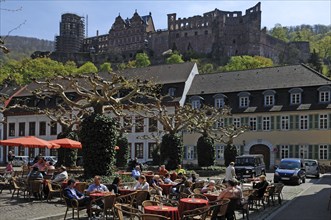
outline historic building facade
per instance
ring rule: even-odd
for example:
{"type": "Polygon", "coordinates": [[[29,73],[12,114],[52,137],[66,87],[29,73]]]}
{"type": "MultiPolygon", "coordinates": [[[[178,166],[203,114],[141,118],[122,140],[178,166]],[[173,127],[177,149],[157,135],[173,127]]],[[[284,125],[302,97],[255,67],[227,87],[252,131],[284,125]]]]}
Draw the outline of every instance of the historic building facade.
{"type": "MultiPolygon", "coordinates": [[[[151,13],[145,16],[140,16],[136,11],[131,19],[124,19],[119,15],[107,34],[99,35],[79,40],[81,44],[79,54],[76,49],[78,46],[66,50],[66,54],[62,53],[67,42],[71,41],[67,39],[71,37],[73,42],[78,42],[77,36],[70,34],[78,32],[74,28],[78,26],[69,25],[70,30],[63,31],[62,26],[66,24],[67,17],[73,14],[63,14],[60,28],[60,34],[56,39],[58,45],[56,51],[50,56],[54,59],[61,61],[65,61],[69,59],[74,60],[79,64],[88,61],[92,61],[96,63],[111,62],[120,62],[134,59],[135,53],[143,51],[147,52],[155,63],[162,61],[162,54],[168,50],[176,50],[183,54],[186,53],[193,53],[210,57],[221,62],[226,60],[227,57],[238,55],[258,55],[270,58],[276,63],[282,62],[290,56],[289,51],[297,48],[301,53],[295,57],[296,62],[305,61],[309,58],[310,51],[308,42],[303,42],[287,43],[271,36],[266,33],[266,29],[261,29],[261,4],[259,3],[253,7],[248,9],[243,16],[241,11],[230,12],[217,9],[213,11],[187,18],[178,18],[176,13],[168,14],[168,25],[166,30],[156,30],[153,21],[151,13]]],[[[84,30],[80,22],[79,29],[84,30]]]]}

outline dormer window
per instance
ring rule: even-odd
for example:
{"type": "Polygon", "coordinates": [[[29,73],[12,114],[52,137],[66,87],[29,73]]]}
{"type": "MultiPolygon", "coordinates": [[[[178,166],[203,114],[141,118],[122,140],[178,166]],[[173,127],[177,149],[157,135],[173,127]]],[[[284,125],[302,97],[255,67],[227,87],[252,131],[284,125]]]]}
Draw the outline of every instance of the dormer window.
{"type": "Polygon", "coordinates": [[[302,100],[302,94],[303,90],[300,88],[294,88],[290,90],[289,89],[290,97],[290,104],[293,105],[297,105],[301,104],[302,100]]]}
{"type": "Polygon", "coordinates": [[[250,93],[248,92],[241,92],[238,94],[239,100],[239,107],[241,108],[245,108],[249,107],[250,100],[249,99],[250,93]]]}
{"type": "Polygon", "coordinates": [[[172,97],[176,96],[175,95],[176,88],[171,87],[171,88],[168,89],[168,95],[172,97]]]}
{"type": "Polygon", "coordinates": [[[273,106],[275,103],[275,96],[276,92],[273,90],[267,90],[263,92],[264,98],[264,106],[273,106]]]}
{"type": "Polygon", "coordinates": [[[331,86],[322,86],[318,88],[319,94],[319,102],[322,103],[330,103],[331,97],[331,86]]]}
{"type": "Polygon", "coordinates": [[[193,109],[200,109],[202,104],[201,105],[201,100],[203,100],[203,98],[199,96],[194,96],[190,98],[191,104],[193,109]]]}
{"type": "Polygon", "coordinates": [[[214,104],[215,108],[223,108],[225,104],[225,100],[227,97],[225,95],[221,94],[217,94],[213,96],[214,100],[214,104]]]}

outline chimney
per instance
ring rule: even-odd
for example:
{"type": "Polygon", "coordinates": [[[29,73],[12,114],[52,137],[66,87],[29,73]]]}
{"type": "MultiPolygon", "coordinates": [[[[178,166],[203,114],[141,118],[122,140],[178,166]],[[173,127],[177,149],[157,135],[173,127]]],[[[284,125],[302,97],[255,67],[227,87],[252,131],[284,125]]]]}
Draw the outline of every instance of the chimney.
{"type": "Polygon", "coordinates": [[[99,36],[99,31],[97,29],[96,34],[96,36],[99,36]]]}

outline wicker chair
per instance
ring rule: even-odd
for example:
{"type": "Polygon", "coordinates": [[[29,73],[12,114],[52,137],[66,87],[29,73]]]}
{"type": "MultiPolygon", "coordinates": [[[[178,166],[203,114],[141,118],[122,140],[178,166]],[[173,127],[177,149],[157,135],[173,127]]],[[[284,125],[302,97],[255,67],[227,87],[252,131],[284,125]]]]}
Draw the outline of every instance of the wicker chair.
{"type": "Polygon", "coordinates": [[[193,193],[197,194],[201,194],[201,189],[203,188],[194,188],[193,193]]]}
{"type": "Polygon", "coordinates": [[[88,183],[86,182],[76,182],[75,184],[75,188],[80,192],[84,194],[85,194],[85,190],[87,189],[88,185],[88,183]]]}
{"type": "Polygon", "coordinates": [[[139,208],[139,206],[142,206],[143,201],[147,200],[148,198],[149,200],[150,195],[149,191],[139,190],[138,189],[136,196],[135,201],[134,199],[133,205],[134,207],[139,208]]]}
{"type": "Polygon", "coordinates": [[[152,214],[140,214],[139,216],[141,220],[170,220],[170,218],[160,215],[152,214]]]}
{"type": "Polygon", "coordinates": [[[168,206],[178,207],[179,204],[178,201],[174,200],[164,197],[162,197],[158,195],[157,194],[154,198],[155,201],[159,203],[163,203],[161,204],[168,206]]]}
{"type": "Polygon", "coordinates": [[[122,195],[117,197],[116,198],[115,202],[118,203],[124,204],[128,204],[132,206],[133,206],[133,205],[136,200],[137,192],[134,192],[126,195],[122,195]]]}
{"type": "Polygon", "coordinates": [[[40,199],[41,201],[42,199],[43,193],[42,189],[43,183],[42,185],[42,180],[29,180],[28,183],[27,192],[28,190],[28,196],[29,200],[31,199],[31,195],[33,195],[40,199]]]}
{"type": "Polygon", "coordinates": [[[146,200],[142,202],[142,207],[151,206],[156,206],[160,204],[159,202],[150,200],[146,200]]]}
{"type": "Polygon", "coordinates": [[[56,184],[52,184],[51,181],[50,182],[48,179],[47,184],[49,191],[47,198],[47,202],[49,202],[51,199],[53,194],[61,194],[61,192],[62,190],[60,185],[56,184]]]}
{"type": "Polygon", "coordinates": [[[210,209],[209,205],[204,207],[198,208],[191,210],[187,210],[182,213],[181,220],[190,220],[194,219],[205,220],[209,213],[210,209]]]}
{"type": "Polygon", "coordinates": [[[280,205],[282,202],[282,190],[284,186],[284,184],[282,183],[275,183],[273,184],[275,187],[273,194],[273,201],[276,196],[277,196],[278,202],[280,205]]]}
{"type": "MultiPolygon", "coordinates": [[[[140,218],[139,214],[143,214],[140,210],[136,209],[131,206],[127,204],[121,204],[118,203],[114,204],[114,211],[117,216],[119,220],[124,220],[124,215],[128,216],[130,219],[131,220],[139,219],[140,220],[140,218]]],[[[126,217],[125,219],[127,219],[126,217]]]]}
{"type": "Polygon", "coordinates": [[[200,199],[204,199],[208,201],[210,200],[204,195],[202,194],[192,194],[187,197],[189,198],[195,198],[200,199]]]}
{"type": "Polygon", "coordinates": [[[108,214],[112,213],[114,216],[114,205],[116,200],[116,196],[114,195],[110,195],[102,198],[103,200],[104,207],[103,208],[104,216],[106,220],[108,215],[108,214]]]}
{"type": "Polygon", "coordinates": [[[74,219],[74,213],[76,209],[77,212],[77,218],[80,219],[79,214],[80,211],[86,209],[86,207],[84,206],[79,206],[79,204],[78,200],[74,199],[71,199],[67,197],[64,195],[62,195],[63,198],[65,202],[65,204],[67,208],[65,213],[64,220],[66,219],[67,213],[70,208],[72,209],[72,219],[74,219]]]}
{"type": "Polygon", "coordinates": [[[12,180],[13,189],[12,198],[14,197],[15,193],[17,193],[17,198],[21,192],[22,193],[23,193],[24,198],[25,198],[25,194],[27,190],[27,187],[26,182],[15,177],[13,177],[12,180]]]}
{"type": "Polygon", "coordinates": [[[218,217],[224,218],[226,215],[227,209],[230,202],[230,200],[228,199],[223,199],[214,202],[213,205],[209,206],[212,211],[212,215],[211,213],[212,218],[220,218],[218,217]]]}

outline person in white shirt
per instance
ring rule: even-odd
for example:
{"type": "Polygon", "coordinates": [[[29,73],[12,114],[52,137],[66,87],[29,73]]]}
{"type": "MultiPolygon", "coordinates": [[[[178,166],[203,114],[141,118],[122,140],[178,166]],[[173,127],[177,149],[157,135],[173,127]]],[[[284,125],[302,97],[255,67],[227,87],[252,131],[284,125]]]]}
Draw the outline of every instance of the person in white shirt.
{"type": "Polygon", "coordinates": [[[213,192],[216,191],[215,182],[214,180],[210,180],[210,182],[205,186],[201,189],[201,193],[213,192]]]}
{"type": "Polygon", "coordinates": [[[225,177],[225,181],[233,180],[236,176],[235,172],[234,163],[235,162],[231,162],[227,168],[226,169],[225,177]]]}
{"type": "Polygon", "coordinates": [[[68,174],[66,170],[66,167],[65,166],[61,166],[60,169],[61,173],[57,174],[55,177],[51,182],[54,183],[60,183],[67,179],[68,179],[68,174]]]}
{"type": "Polygon", "coordinates": [[[177,184],[170,179],[170,175],[168,172],[166,175],[165,173],[164,183],[167,184],[173,184],[171,185],[177,184]]]}
{"type": "Polygon", "coordinates": [[[146,181],[146,177],[142,175],[140,176],[139,177],[137,183],[134,187],[135,190],[144,190],[148,191],[149,189],[149,185],[146,181]]]}

